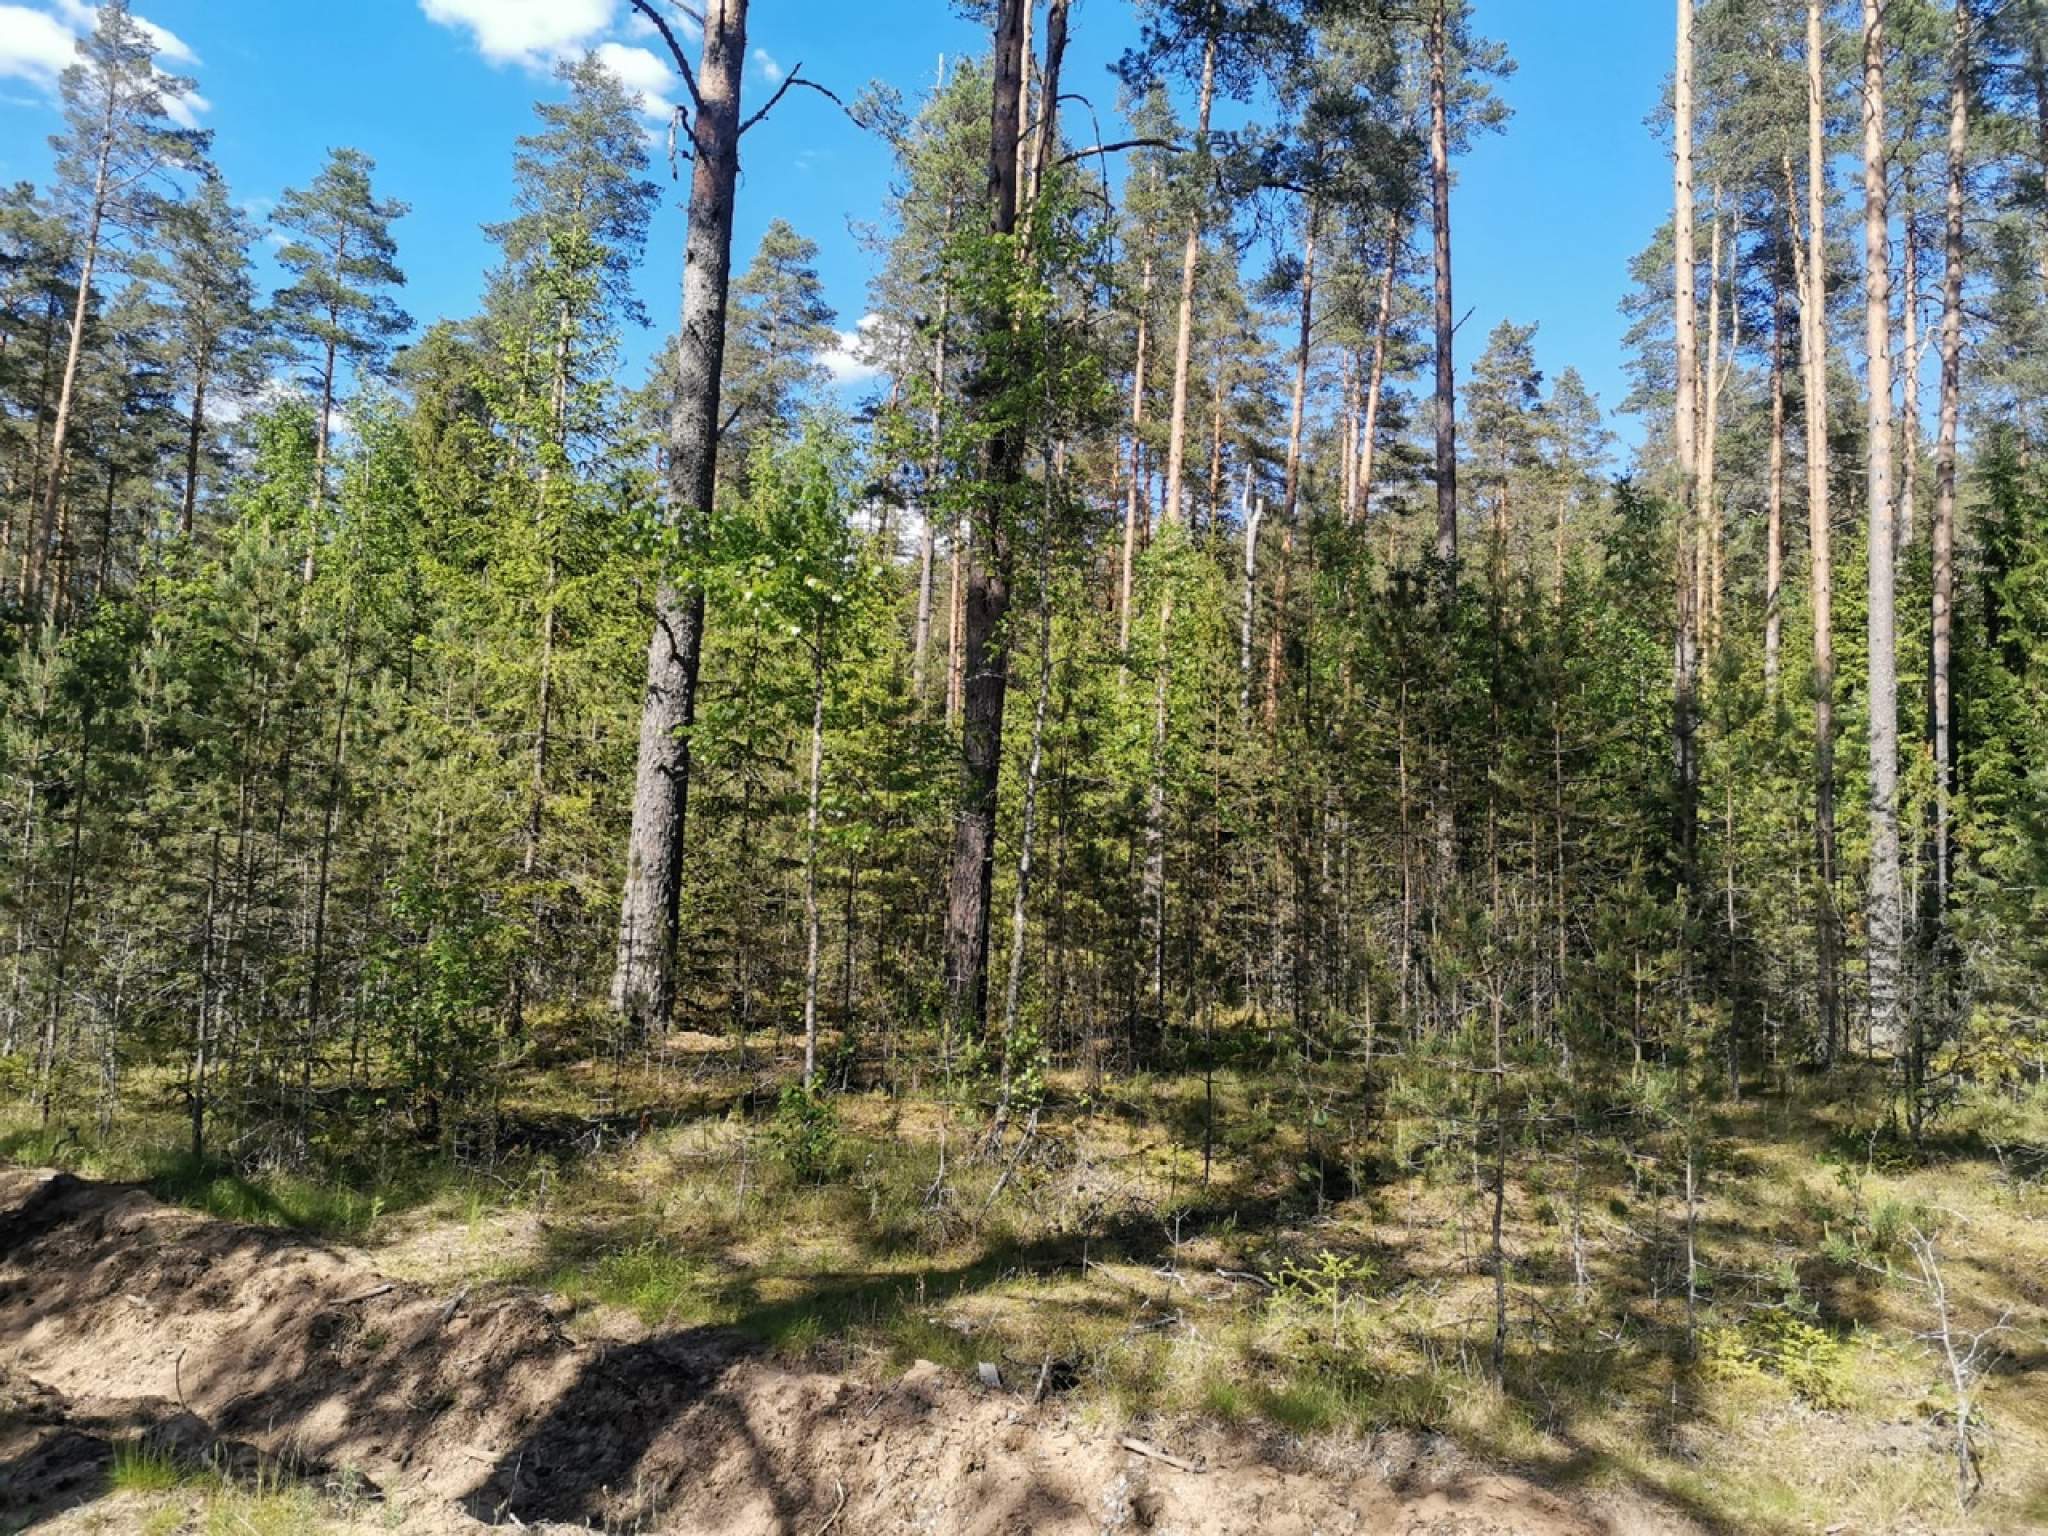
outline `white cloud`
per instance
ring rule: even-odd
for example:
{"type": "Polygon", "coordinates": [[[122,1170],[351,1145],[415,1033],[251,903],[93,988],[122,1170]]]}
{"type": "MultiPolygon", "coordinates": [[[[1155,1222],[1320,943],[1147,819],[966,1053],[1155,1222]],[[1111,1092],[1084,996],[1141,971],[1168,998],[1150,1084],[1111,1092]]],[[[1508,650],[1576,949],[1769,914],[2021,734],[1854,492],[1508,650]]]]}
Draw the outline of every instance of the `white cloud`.
{"type": "Polygon", "coordinates": [[[653,120],[665,122],[671,114],[673,103],[665,93],[676,81],[672,66],[646,49],[607,40],[595,50],[598,61],[628,89],[639,94],[642,113],[653,120]]]}
{"type": "MultiPolygon", "coordinates": [[[[75,39],[96,25],[96,10],[81,0],[55,0],[55,13],[12,4],[0,4],[0,75],[24,79],[52,91],[62,71],[76,61],[75,39]]],[[[134,16],[135,23],[150,36],[160,59],[184,67],[198,64],[196,52],[177,35],[144,17],[134,16]]],[[[198,115],[210,109],[210,103],[195,91],[179,97],[166,92],[165,107],[174,121],[187,128],[196,127],[198,115]]]]}
{"type": "MultiPolygon", "coordinates": [[[[701,25],[689,14],[679,9],[670,11],[665,18],[679,40],[697,41],[701,39],[701,25]]],[[[636,8],[627,13],[624,29],[627,36],[638,38],[653,38],[658,36],[658,29],[648,17],[636,8]]]]}
{"type": "MultiPolygon", "coordinates": [[[[200,61],[195,51],[178,36],[167,28],[143,16],[135,15],[131,18],[151,39],[160,58],[179,65],[196,66],[200,61]]],[[[83,0],[54,0],[56,15],[75,33],[89,32],[96,26],[98,7],[83,0]]]]}
{"type": "Polygon", "coordinates": [[[54,85],[59,74],[75,60],[75,33],[56,18],[44,12],[17,5],[0,5],[0,75],[24,79],[47,87],[54,85]]]}
{"type": "Polygon", "coordinates": [[[772,84],[782,81],[785,72],[776,60],[766,49],[756,47],[752,53],[752,58],[764,79],[772,84]]]}
{"type": "Polygon", "coordinates": [[[165,111],[174,122],[187,129],[195,129],[199,126],[198,115],[211,110],[211,101],[195,90],[179,95],[166,91],[163,96],[165,111]]]}
{"type": "Polygon", "coordinates": [[[864,382],[879,376],[883,370],[874,356],[874,347],[883,323],[881,315],[870,313],[861,317],[855,330],[838,332],[837,344],[818,355],[818,360],[838,385],[849,385],[864,382]]]}
{"type": "Polygon", "coordinates": [[[615,0],[419,0],[425,16],[439,24],[469,30],[480,53],[494,62],[516,62],[536,69],[564,53],[585,45],[608,28],[614,16],[615,0]]]}

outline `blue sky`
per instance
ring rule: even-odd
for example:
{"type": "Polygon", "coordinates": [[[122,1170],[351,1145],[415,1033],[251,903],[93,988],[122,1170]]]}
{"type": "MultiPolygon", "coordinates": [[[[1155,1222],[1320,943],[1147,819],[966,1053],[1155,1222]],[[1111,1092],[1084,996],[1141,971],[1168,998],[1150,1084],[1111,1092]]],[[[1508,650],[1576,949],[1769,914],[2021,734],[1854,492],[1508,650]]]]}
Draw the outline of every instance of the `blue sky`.
{"type": "MultiPolygon", "coordinates": [[[[503,215],[510,197],[510,142],[529,126],[532,100],[550,91],[550,56],[597,46],[659,115],[661,91],[675,95],[654,40],[623,0],[137,0],[138,15],[161,32],[167,63],[199,80],[195,118],[216,133],[216,156],[239,200],[259,213],[316,170],[327,146],[356,145],[377,159],[381,189],[414,208],[398,229],[408,308],[420,320],[471,312],[491,256],[478,227],[503,215]]],[[[1480,29],[1507,44],[1520,69],[1503,89],[1516,118],[1461,161],[1453,214],[1458,310],[1473,309],[1459,340],[1464,362],[1500,318],[1539,322],[1538,359],[1548,373],[1575,365],[1611,409],[1625,394],[1617,308],[1630,255],[1645,243],[1669,204],[1668,157],[1645,125],[1669,67],[1669,12],[1636,0],[1476,0],[1480,29]]],[[[780,215],[821,244],[821,272],[847,329],[862,315],[869,262],[850,225],[877,217],[888,185],[889,156],[816,95],[794,91],[746,142],[734,259],[743,265],[765,223],[780,215]]],[[[746,93],[763,102],[782,72],[795,67],[846,95],[877,78],[913,93],[931,82],[940,57],[981,50],[987,37],[941,0],[872,0],[794,5],[755,4],[746,93]]],[[[8,0],[0,5],[0,178],[46,178],[54,80],[72,33],[87,22],[83,0],[8,0]]],[[[1117,93],[1107,66],[1136,36],[1129,0],[1076,0],[1068,80],[1109,116],[1117,93]]],[[[673,189],[649,252],[643,288],[658,329],[673,315],[680,260],[680,187],[673,189]]]]}

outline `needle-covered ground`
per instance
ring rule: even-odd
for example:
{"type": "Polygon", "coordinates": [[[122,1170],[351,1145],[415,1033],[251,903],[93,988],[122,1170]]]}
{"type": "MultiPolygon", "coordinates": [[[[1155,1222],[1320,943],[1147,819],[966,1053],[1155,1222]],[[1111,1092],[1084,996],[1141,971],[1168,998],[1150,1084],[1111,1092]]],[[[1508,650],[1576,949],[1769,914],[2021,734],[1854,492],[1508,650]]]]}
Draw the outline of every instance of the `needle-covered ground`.
{"type": "Polygon", "coordinates": [[[149,1152],[147,1124],[106,1145],[63,1131],[12,1136],[11,1156],[126,1184],[21,1170],[0,1191],[0,1363],[7,1370],[0,1520],[69,1531],[451,1530],[478,1521],[656,1530],[879,1531],[1986,1532],[2048,1530],[2048,1121],[2038,1098],[1960,1109],[1918,1153],[1885,1135],[1874,1104],[1810,1101],[1797,1078],[1771,1079],[1711,1116],[1688,1223],[1680,1169],[1580,1136],[1519,1160],[1503,1209],[1508,1341],[1495,1378],[1490,1169],[1398,1114],[1339,1136],[1300,1117],[1286,1086],[1250,1075],[1098,1085],[1055,1078],[1037,1115],[991,1148],[982,1118],[914,1096],[850,1093],[782,1106],[715,1041],[684,1035],[641,1065],[555,1065],[501,1106],[490,1147],[362,1152],[318,1174],[195,1169],[149,1152]],[[1968,1402],[1968,1502],[1960,1500],[1954,1349],[1968,1402]],[[556,1107],[604,1093],[614,1112],[593,1121],[556,1107]]]}

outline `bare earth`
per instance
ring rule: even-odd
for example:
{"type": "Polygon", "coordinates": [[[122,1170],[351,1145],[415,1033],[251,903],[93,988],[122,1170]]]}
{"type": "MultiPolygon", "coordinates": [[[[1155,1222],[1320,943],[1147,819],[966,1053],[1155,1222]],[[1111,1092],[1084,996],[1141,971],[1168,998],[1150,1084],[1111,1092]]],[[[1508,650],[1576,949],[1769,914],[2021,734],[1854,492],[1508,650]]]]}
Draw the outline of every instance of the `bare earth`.
{"type": "Polygon", "coordinates": [[[135,1438],[245,1466],[286,1464],[310,1479],[389,1498],[409,1531],[468,1531],[481,1524],[732,1533],[1048,1533],[1129,1531],[1422,1536],[1616,1536],[1694,1531],[1667,1513],[1576,1493],[1567,1497],[1467,1463],[1434,1439],[1389,1436],[1334,1453],[1202,1426],[1155,1426],[1141,1442],[1025,1390],[991,1390],[922,1361],[892,1382],[870,1384],[768,1360],[721,1329],[688,1329],[627,1344],[573,1342],[539,1298],[523,1293],[455,1297],[384,1279],[354,1253],[297,1235],[224,1223],[160,1204],[140,1189],[43,1171],[0,1170],[0,1529],[126,1529],[120,1501],[105,1492],[113,1444],[135,1438]]]}

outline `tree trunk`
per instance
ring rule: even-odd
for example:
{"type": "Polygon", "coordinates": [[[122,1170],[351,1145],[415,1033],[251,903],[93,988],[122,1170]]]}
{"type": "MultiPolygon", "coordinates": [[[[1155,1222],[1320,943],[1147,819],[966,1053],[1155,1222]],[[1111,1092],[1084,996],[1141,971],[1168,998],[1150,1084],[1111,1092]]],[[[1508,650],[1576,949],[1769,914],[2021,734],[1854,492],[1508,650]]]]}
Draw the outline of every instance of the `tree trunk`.
{"type": "Polygon", "coordinates": [[[1946,149],[1943,306],[1939,345],[1941,363],[1939,421],[1935,463],[1936,503],[1931,545],[1933,566],[1930,644],[1930,725],[1934,763],[1933,832],[1934,903],[1937,923],[1945,922],[1951,883],[1952,836],[1950,822],[1956,763],[1951,685],[1957,473],[1965,255],[1965,177],[1967,169],[1971,13],[1966,0],[1957,0],[1950,66],[1950,116],[1946,149]]]}
{"type": "Polygon", "coordinates": [[[302,562],[302,583],[310,586],[316,573],[316,553],[319,537],[319,523],[324,504],[337,352],[336,344],[330,340],[325,349],[320,404],[316,422],[316,437],[313,482],[309,505],[306,544],[302,562]]]}
{"type": "Polygon", "coordinates": [[[1708,309],[1705,366],[1696,390],[1700,440],[1697,464],[1699,487],[1695,501],[1694,606],[1697,645],[1703,655],[1710,655],[1714,643],[1715,593],[1719,523],[1715,501],[1720,399],[1722,382],[1721,347],[1723,252],[1721,189],[1715,186],[1710,230],[1708,309]]]}
{"type": "Polygon", "coordinates": [[[1826,186],[1824,51],[1821,0],[1808,0],[1806,38],[1808,103],[1807,212],[1804,255],[1794,230],[1801,308],[1809,541],[1809,597],[1812,620],[1815,755],[1816,943],[1818,1034],[1824,1059],[1833,1060],[1840,1043],[1838,927],[1835,910],[1836,842],[1834,778],[1834,663],[1832,637],[1832,574],[1829,474],[1825,228],[1826,186]]]}
{"type": "MultiPolygon", "coordinates": [[[[934,582],[936,490],[943,468],[942,432],[947,353],[947,329],[950,307],[950,286],[942,278],[933,361],[933,397],[929,418],[930,445],[919,544],[919,576],[912,662],[912,693],[923,704],[926,660],[929,653],[934,582]]],[[[946,239],[950,243],[955,205],[949,200],[946,215],[946,239]]]]}
{"type": "Polygon", "coordinates": [[[965,597],[963,575],[968,546],[969,526],[964,516],[956,518],[949,544],[949,588],[947,682],[945,717],[949,727],[957,722],[962,706],[963,684],[963,640],[965,597]]]}
{"type": "Polygon", "coordinates": [[[1038,605],[1040,664],[1025,774],[1011,918],[1010,949],[1001,1028],[1002,1048],[1000,1094],[994,1126],[998,1142],[1007,1123],[1014,1079],[1013,1048],[1017,1030],[1028,929],[1028,906],[1034,871],[1034,850],[1045,727],[1053,674],[1053,630],[1051,596],[1050,506],[1047,526],[1041,534],[1038,605]]]}
{"type": "Polygon", "coordinates": [[[1119,652],[1128,654],[1132,616],[1134,563],[1142,508],[1141,457],[1149,335],[1149,306],[1153,280],[1153,261],[1149,252],[1142,261],[1140,298],[1130,412],[1130,458],[1121,553],[1119,596],[1119,652]]]}
{"type": "Polygon", "coordinates": [[[1449,143],[1447,96],[1447,0],[1435,0],[1428,31],[1430,116],[1430,166],[1433,220],[1435,359],[1435,469],[1437,508],[1436,557],[1443,567],[1446,586],[1454,586],[1458,536],[1457,513],[1453,296],[1451,258],[1449,143]]]}
{"type": "Polygon", "coordinates": [[[72,322],[60,385],[48,459],[49,467],[42,509],[43,541],[39,573],[46,576],[51,565],[51,541],[55,536],[63,478],[63,463],[94,275],[109,192],[108,183],[116,93],[110,85],[101,122],[94,181],[72,322]]]}
{"type": "Polygon", "coordinates": [[[1868,580],[1870,848],[1868,931],[1868,976],[1871,1050],[1895,1051],[1899,1044],[1903,904],[1899,832],[1895,575],[1896,541],[1892,477],[1892,425],[1883,0],[1862,0],[1864,62],[1863,133],[1866,346],[1868,387],[1868,580]]]}
{"type": "MultiPolygon", "coordinates": [[[[962,712],[962,784],[949,870],[945,932],[945,971],[949,1008],[954,1022],[980,1035],[987,1024],[987,963],[1003,717],[1008,679],[1007,616],[1010,598],[1009,492],[1024,478],[1022,429],[1009,422],[994,432],[973,511],[979,536],[967,566],[964,598],[962,712]]],[[[1015,233],[1018,210],[1017,156],[1018,116],[1024,67],[1024,0],[1001,0],[995,25],[988,183],[992,233],[1001,240],[1015,233]]],[[[999,360],[984,356],[972,385],[975,404],[985,411],[1002,393],[1007,381],[998,375],[999,360]]],[[[1012,319],[1001,297],[981,318],[984,335],[1008,329],[1012,319]]]]}
{"type": "Polygon", "coordinates": [[[1291,571],[1298,518],[1302,439],[1311,351],[1318,211],[1312,203],[1306,209],[1296,355],[1284,484],[1281,562],[1276,583],[1274,619],[1269,631],[1264,710],[1268,727],[1276,719],[1291,597],[1291,571]]]}
{"type": "Polygon", "coordinates": [[[1695,203],[1693,181],[1694,0],[1677,0],[1677,56],[1675,82],[1674,239],[1676,365],[1675,439],[1679,468],[1681,506],[1676,551],[1676,622],[1673,683],[1673,744],[1677,802],[1676,847],[1681,890],[1690,897],[1696,873],[1698,768],[1697,752],[1698,606],[1701,593],[1694,549],[1699,536],[1700,459],[1695,228],[1695,203]]]}
{"type": "Polygon", "coordinates": [[[1780,266],[1774,262],[1770,354],[1770,401],[1771,419],[1768,465],[1766,535],[1764,674],[1766,698],[1776,700],[1782,644],[1783,507],[1784,503],[1786,442],[1786,401],[1783,336],[1785,299],[1780,266]]]}
{"type": "MultiPolygon", "coordinates": [[[[1182,515],[1182,483],[1185,456],[1188,395],[1196,281],[1209,187],[1202,186],[1185,235],[1178,309],[1178,324],[1170,414],[1165,496],[1165,522],[1177,525],[1182,515]]],[[[1196,174],[1207,176],[1208,138],[1215,86],[1217,38],[1215,10],[1212,6],[1199,90],[1195,147],[1196,174]]]]}
{"type": "Polygon", "coordinates": [[[818,890],[818,864],[824,742],[824,709],[826,686],[822,635],[814,634],[814,671],[806,813],[806,832],[803,893],[806,948],[803,1007],[805,1040],[803,1086],[808,1093],[815,1085],[818,1036],[818,1000],[821,942],[818,890]]]}
{"type": "Polygon", "coordinates": [[[1912,544],[1917,517],[1916,506],[1919,479],[1920,379],[1925,343],[1919,321],[1919,208],[1910,168],[1902,178],[1905,209],[1902,219],[1902,265],[1900,302],[1902,331],[1900,420],[1898,424],[1899,454],[1894,525],[1897,549],[1902,553],[1912,544]]]}
{"type": "Polygon", "coordinates": [[[1403,234],[1398,214],[1390,222],[1386,263],[1382,276],[1374,332],[1372,360],[1364,394],[1363,417],[1357,446],[1358,460],[1349,520],[1355,523],[1369,516],[1376,449],[1376,441],[1399,252],[1403,234]]]}
{"type": "Polygon", "coordinates": [[[200,461],[205,422],[204,408],[209,366],[203,356],[196,369],[192,405],[189,417],[186,451],[186,469],[180,516],[180,534],[188,539],[193,534],[200,461]]]}
{"type": "MultiPolygon", "coordinates": [[[[618,951],[610,998],[612,1009],[641,1028],[667,1022],[673,1008],[683,839],[690,762],[688,732],[693,720],[704,617],[703,590],[663,578],[656,595],[655,620],[648,650],[630,839],[621,905],[618,951]]],[[[669,511],[690,536],[709,512],[714,493],[742,77],[746,56],[747,0],[707,0],[697,81],[701,104],[691,131],[694,161],[686,237],[676,393],[668,427],[669,511]]]]}
{"type": "Polygon", "coordinates": [[[1257,538],[1265,507],[1263,497],[1253,506],[1250,499],[1250,477],[1248,471],[1246,479],[1242,572],[1243,578],[1240,644],[1240,724],[1249,723],[1257,589],[1257,538]]]}

